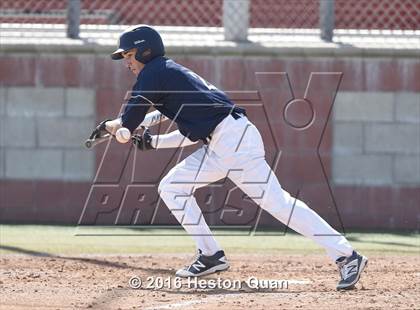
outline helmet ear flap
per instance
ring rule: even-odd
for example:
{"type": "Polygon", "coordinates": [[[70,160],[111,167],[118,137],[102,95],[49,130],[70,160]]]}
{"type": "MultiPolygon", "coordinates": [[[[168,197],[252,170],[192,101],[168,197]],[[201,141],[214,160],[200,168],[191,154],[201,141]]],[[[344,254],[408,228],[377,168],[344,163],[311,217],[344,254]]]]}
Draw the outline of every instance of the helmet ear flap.
{"type": "Polygon", "coordinates": [[[135,57],[136,60],[142,63],[147,63],[150,59],[152,55],[152,50],[149,48],[146,49],[140,52],[138,48],[135,57]]]}

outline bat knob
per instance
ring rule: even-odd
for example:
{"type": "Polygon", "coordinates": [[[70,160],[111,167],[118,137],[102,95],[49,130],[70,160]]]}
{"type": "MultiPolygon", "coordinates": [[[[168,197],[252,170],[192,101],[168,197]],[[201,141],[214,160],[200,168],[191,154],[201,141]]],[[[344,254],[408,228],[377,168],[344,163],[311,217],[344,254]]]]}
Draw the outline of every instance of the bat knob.
{"type": "Polygon", "coordinates": [[[86,140],[85,143],[85,147],[87,148],[91,148],[92,146],[92,141],[90,140],[86,140]]]}

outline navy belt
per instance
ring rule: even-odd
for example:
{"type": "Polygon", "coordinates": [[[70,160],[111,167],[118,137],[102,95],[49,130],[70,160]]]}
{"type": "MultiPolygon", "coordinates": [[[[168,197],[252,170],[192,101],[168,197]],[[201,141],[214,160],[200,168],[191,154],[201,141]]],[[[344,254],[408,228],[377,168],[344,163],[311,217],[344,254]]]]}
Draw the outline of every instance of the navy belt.
{"type": "Polygon", "coordinates": [[[239,119],[244,116],[244,113],[235,111],[232,111],[231,116],[232,114],[232,116],[235,120],[239,119]]]}
{"type": "MultiPolygon", "coordinates": [[[[241,112],[233,111],[232,112],[230,115],[236,120],[241,118],[245,115],[241,112]]],[[[213,132],[206,136],[208,137],[202,139],[203,143],[206,145],[208,145],[211,141],[213,132]]]]}

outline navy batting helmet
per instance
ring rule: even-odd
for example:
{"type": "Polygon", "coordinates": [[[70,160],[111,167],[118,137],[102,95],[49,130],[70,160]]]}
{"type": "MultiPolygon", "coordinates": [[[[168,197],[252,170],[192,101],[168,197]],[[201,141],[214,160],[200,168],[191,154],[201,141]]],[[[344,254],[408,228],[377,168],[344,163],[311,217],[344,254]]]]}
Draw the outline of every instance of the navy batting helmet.
{"type": "Polygon", "coordinates": [[[145,25],[138,25],[129,28],[122,33],[119,38],[118,49],[111,54],[111,58],[114,60],[123,59],[122,53],[129,50],[133,48],[137,48],[137,52],[135,56],[136,60],[144,64],[145,64],[154,58],[158,56],[164,56],[165,52],[164,46],[160,34],[156,30],[149,26],[145,25]]]}

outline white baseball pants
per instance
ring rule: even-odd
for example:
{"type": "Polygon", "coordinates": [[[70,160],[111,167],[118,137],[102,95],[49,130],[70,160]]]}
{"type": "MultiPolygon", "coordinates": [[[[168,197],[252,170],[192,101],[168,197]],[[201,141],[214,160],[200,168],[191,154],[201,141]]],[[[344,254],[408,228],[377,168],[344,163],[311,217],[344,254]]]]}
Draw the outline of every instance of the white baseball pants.
{"type": "Polygon", "coordinates": [[[209,144],[202,147],[174,167],[162,180],[159,186],[160,196],[182,226],[194,239],[198,248],[202,250],[204,255],[213,255],[220,247],[211,232],[193,195],[195,190],[226,177],[230,179],[246,194],[256,203],[274,217],[295,231],[311,239],[324,248],[329,256],[335,261],[339,256],[351,256],[353,249],[346,239],[303,202],[294,198],[281,187],[276,176],[265,160],[265,153],[262,139],[257,129],[245,116],[235,120],[230,114],[216,127],[209,144]]]}

